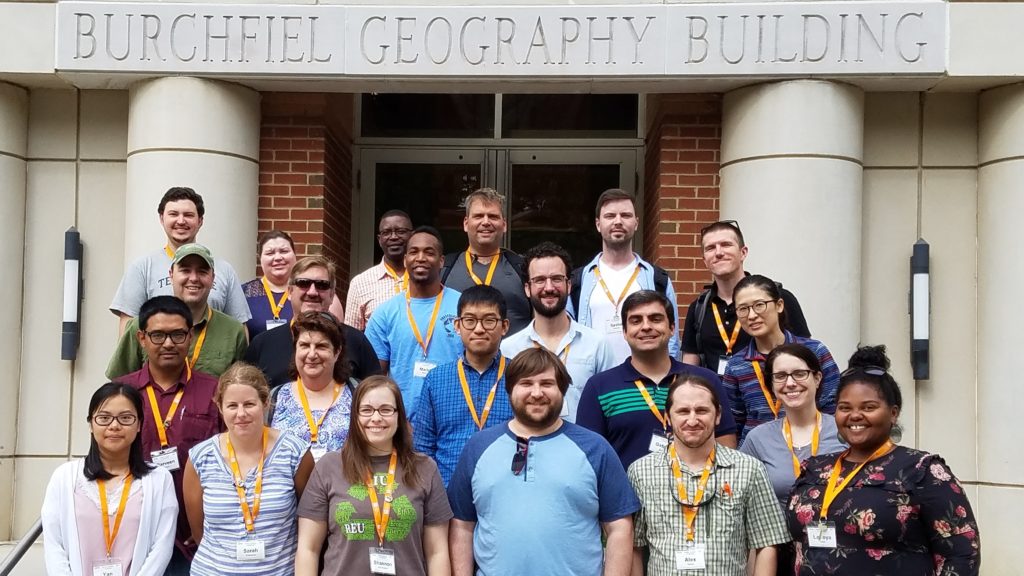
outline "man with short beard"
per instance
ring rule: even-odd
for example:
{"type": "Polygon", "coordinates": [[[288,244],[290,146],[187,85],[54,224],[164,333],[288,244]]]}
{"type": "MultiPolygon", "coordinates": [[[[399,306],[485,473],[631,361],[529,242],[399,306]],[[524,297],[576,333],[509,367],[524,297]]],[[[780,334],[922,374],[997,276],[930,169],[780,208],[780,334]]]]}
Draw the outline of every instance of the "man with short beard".
{"type": "Polygon", "coordinates": [[[569,254],[561,247],[551,242],[544,242],[524,253],[524,264],[529,276],[523,287],[535,313],[533,321],[522,330],[506,338],[501,345],[502,354],[510,358],[531,347],[543,347],[557,355],[565,366],[571,378],[561,415],[567,422],[576,422],[577,407],[585,384],[594,375],[609,369],[615,365],[611,352],[602,334],[574,321],[565,310],[571,286],[568,276],[572,268],[569,254]]]}
{"type": "Polygon", "coordinates": [[[615,452],[601,436],[559,418],[569,381],[567,370],[555,355],[543,348],[530,348],[520,353],[508,366],[505,386],[509,396],[514,417],[510,422],[476,433],[466,445],[447,491],[454,515],[449,531],[452,576],[472,576],[476,564],[480,574],[507,574],[539,576],[589,575],[626,576],[630,571],[633,527],[632,516],[640,506],[615,452]],[[602,549],[602,531],[607,541],[602,549]]]}

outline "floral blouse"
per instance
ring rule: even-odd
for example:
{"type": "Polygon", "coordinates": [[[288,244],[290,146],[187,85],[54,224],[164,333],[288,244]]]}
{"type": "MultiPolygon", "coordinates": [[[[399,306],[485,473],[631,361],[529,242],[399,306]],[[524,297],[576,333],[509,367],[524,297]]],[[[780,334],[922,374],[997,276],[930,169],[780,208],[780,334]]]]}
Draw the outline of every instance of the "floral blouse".
{"type": "MultiPolygon", "coordinates": [[[[980,565],[980,543],[977,523],[962,487],[939,456],[899,446],[888,454],[867,464],[837,496],[829,507],[828,520],[836,524],[836,549],[808,547],[807,525],[818,522],[824,494],[837,454],[813,457],[803,462],[803,470],[790,495],[787,513],[787,521],[796,546],[795,574],[801,575],[902,576],[977,576],[980,565]]],[[[843,473],[849,473],[856,465],[843,462],[843,473]]]]}

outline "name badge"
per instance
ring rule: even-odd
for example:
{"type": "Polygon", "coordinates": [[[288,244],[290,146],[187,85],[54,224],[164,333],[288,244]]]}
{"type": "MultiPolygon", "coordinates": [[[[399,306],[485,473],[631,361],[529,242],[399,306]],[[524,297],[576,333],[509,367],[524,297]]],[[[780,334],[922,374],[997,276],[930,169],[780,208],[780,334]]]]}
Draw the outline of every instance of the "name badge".
{"type": "Polygon", "coordinates": [[[310,452],[315,462],[317,462],[327,453],[327,448],[319,444],[312,444],[310,447],[310,452]]]}
{"type": "Polygon", "coordinates": [[[236,560],[241,561],[259,561],[265,559],[265,546],[264,541],[255,539],[246,539],[236,543],[236,560]]]}
{"type": "Polygon", "coordinates": [[[93,562],[92,573],[93,576],[123,576],[124,573],[120,559],[112,558],[105,558],[105,559],[93,562]]]}
{"type": "Polygon", "coordinates": [[[413,373],[414,377],[418,377],[422,378],[427,376],[427,375],[432,369],[436,367],[436,364],[434,363],[423,360],[424,361],[417,361],[414,365],[414,371],[413,373]]]}
{"type": "Polygon", "coordinates": [[[390,549],[380,548],[369,548],[370,560],[370,570],[372,574],[386,575],[391,576],[396,575],[396,565],[394,551],[390,549]]]}
{"type": "Polygon", "coordinates": [[[154,465],[159,466],[169,471],[178,471],[180,467],[176,445],[167,448],[151,452],[151,460],[154,465]]]}
{"type": "Polygon", "coordinates": [[[621,316],[615,314],[606,324],[606,332],[609,334],[622,334],[622,325],[621,316]]]}
{"type": "Polygon", "coordinates": [[[288,321],[284,319],[270,319],[265,321],[266,329],[268,331],[279,326],[286,324],[288,321]]]}
{"type": "Polygon", "coordinates": [[[806,526],[809,546],[813,548],[826,548],[833,549],[837,547],[836,528],[834,522],[812,522],[806,526]]]}
{"type": "Polygon", "coordinates": [[[721,355],[718,360],[717,373],[719,375],[725,375],[726,369],[728,363],[729,357],[725,355],[721,355]]]}
{"type": "Polygon", "coordinates": [[[705,547],[702,543],[701,545],[689,545],[685,548],[676,552],[676,570],[702,570],[706,569],[705,558],[705,547]]]}
{"type": "Polygon", "coordinates": [[[657,431],[652,434],[649,446],[649,452],[661,452],[667,450],[669,444],[669,440],[662,431],[657,431]]]}

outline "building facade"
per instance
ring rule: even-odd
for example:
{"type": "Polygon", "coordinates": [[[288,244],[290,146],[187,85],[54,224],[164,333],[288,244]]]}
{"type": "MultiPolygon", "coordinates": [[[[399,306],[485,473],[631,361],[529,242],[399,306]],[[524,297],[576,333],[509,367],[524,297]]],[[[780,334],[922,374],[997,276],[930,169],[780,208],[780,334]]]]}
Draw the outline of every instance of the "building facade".
{"type": "Polygon", "coordinates": [[[1024,19],[1024,4],[927,1],[608,4],[604,2],[413,2],[383,5],[360,1],[339,4],[0,2],[0,254],[7,267],[8,330],[0,337],[0,496],[0,541],[18,539],[36,520],[47,477],[61,462],[88,449],[87,404],[114,346],[118,321],[107,309],[126,263],[163,242],[154,208],[168,186],[191,186],[204,196],[208,210],[199,239],[237,269],[243,281],[257,274],[257,232],[279,227],[293,234],[301,253],[325,252],[339,263],[342,300],[350,277],[379,259],[373,238],[378,214],[395,207],[443,230],[450,251],[464,246],[459,199],[479,186],[492,186],[508,196],[509,247],[520,251],[548,237],[568,246],[579,265],[599,248],[592,207],[601,190],[618,186],[638,193],[644,218],[636,250],[672,273],[681,311],[710,279],[700,257],[699,228],[722,217],[739,220],[751,249],[746,268],[782,281],[799,296],[813,334],[828,345],[842,366],[858,343],[886,343],[905,397],[903,443],[942,454],[964,483],[982,526],[985,574],[1011,574],[1024,559],[1012,528],[1024,511],[1024,459],[1016,438],[1015,319],[1024,317],[1024,303],[1005,292],[1024,281],[1016,223],[1024,205],[1024,39],[1014,24],[1024,19]],[[930,243],[930,379],[914,380],[910,363],[909,257],[919,237],[930,243]],[[85,246],[80,345],[76,361],[60,360],[64,231],[75,225],[85,246]]]}

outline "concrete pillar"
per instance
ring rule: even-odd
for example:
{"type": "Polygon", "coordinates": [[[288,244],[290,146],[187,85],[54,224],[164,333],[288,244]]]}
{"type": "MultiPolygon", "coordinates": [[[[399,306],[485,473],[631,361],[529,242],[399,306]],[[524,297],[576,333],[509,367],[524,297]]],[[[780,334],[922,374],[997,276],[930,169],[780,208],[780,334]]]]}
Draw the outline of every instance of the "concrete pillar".
{"type": "Polygon", "coordinates": [[[167,77],[139,83],[130,90],[126,201],[125,212],[125,264],[163,245],[165,239],[156,211],[161,196],[172,186],[192,186],[204,199],[207,214],[197,240],[209,247],[215,255],[232,263],[243,282],[255,275],[255,242],[257,230],[258,172],[260,113],[260,94],[248,88],[220,81],[183,77],[167,77]]]}
{"type": "Polygon", "coordinates": [[[827,81],[799,80],[753,86],[728,93],[724,97],[721,182],[721,218],[738,220],[750,249],[745,268],[781,282],[798,296],[814,337],[824,342],[843,366],[860,338],[860,292],[863,126],[863,93],[859,88],[827,81]]]}
{"type": "Polygon", "coordinates": [[[0,366],[4,367],[0,382],[0,396],[6,400],[0,403],[0,542],[10,538],[13,494],[14,460],[17,432],[17,419],[21,356],[22,290],[24,276],[26,183],[26,164],[28,129],[28,92],[12,84],[0,83],[0,158],[0,196],[4,208],[0,212],[0,261],[5,262],[6,316],[11,325],[0,333],[0,366]]]}

